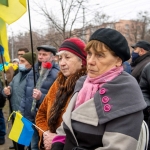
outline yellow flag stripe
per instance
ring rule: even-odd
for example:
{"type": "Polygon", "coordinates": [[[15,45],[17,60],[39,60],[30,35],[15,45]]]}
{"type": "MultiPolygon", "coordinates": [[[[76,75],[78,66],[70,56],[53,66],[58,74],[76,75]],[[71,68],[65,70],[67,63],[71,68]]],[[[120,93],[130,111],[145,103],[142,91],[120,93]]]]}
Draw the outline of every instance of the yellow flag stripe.
{"type": "Polygon", "coordinates": [[[3,46],[4,50],[4,54],[5,62],[10,62],[10,60],[8,48],[8,42],[7,35],[6,24],[0,17],[0,45],[3,46]]]}
{"type": "Polygon", "coordinates": [[[14,22],[20,18],[26,11],[26,0],[8,0],[8,2],[9,6],[7,7],[4,5],[0,4],[0,17],[8,24],[10,24],[14,22]]]}
{"type": "Polygon", "coordinates": [[[16,112],[16,115],[15,120],[13,124],[12,130],[10,131],[9,138],[15,140],[13,141],[18,142],[18,140],[20,136],[23,129],[24,124],[23,124],[21,120],[22,116],[20,113],[16,112]]]}

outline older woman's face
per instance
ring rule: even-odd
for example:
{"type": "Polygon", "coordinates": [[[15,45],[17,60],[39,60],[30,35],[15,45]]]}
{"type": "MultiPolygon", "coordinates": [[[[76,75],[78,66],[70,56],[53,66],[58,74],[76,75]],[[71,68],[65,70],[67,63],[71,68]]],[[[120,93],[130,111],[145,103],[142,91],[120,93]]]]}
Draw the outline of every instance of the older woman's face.
{"type": "Polygon", "coordinates": [[[120,58],[116,56],[113,56],[110,52],[110,51],[106,49],[105,51],[97,52],[95,52],[91,47],[87,52],[87,69],[89,77],[94,78],[103,74],[113,68],[117,66],[121,66],[122,62],[120,58]]]}
{"type": "Polygon", "coordinates": [[[66,51],[62,51],[62,52],[59,56],[59,64],[61,72],[67,77],[73,74],[79,69],[81,69],[82,65],[82,60],[80,60],[77,56],[70,52],[66,51]]]}

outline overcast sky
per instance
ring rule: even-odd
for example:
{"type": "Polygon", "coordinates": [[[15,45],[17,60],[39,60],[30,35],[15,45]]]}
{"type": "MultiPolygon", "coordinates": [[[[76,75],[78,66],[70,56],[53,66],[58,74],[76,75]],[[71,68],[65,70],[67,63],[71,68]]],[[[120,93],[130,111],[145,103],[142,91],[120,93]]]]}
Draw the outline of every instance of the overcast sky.
{"type": "MultiPolygon", "coordinates": [[[[150,0],[104,0],[89,0],[89,3],[86,3],[85,6],[85,16],[86,16],[85,20],[88,22],[90,22],[90,20],[93,16],[95,12],[96,11],[100,11],[110,16],[113,20],[124,19],[132,19],[136,18],[138,12],[141,11],[148,11],[150,14],[150,0]]],[[[20,32],[24,32],[29,30],[29,25],[28,12],[26,12],[19,20],[8,26],[8,35],[17,34],[20,32]]],[[[45,23],[45,19],[38,14],[33,10],[36,10],[37,9],[33,2],[33,0],[30,1],[30,6],[31,20],[32,30],[42,29],[40,28],[46,29],[47,27],[47,25],[45,23]]],[[[41,3],[42,6],[42,2],[45,1],[47,5],[49,10],[53,11],[58,18],[59,18],[59,6],[58,2],[55,1],[57,0],[35,0],[38,1],[41,3]]],[[[82,16],[84,14],[81,14],[81,18],[82,16]]]]}

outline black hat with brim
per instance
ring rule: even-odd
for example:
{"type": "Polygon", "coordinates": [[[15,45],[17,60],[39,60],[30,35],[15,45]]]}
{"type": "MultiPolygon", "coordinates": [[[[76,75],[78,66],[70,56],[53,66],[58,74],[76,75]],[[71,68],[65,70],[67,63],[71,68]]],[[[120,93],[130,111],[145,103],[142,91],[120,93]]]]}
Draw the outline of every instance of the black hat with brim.
{"type": "Polygon", "coordinates": [[[55,47],[48,45],[42,45],[36,48],[38,49],[36,50],[40,51],[42,49],[46,51],[47,52],[52,52],[55,56],[57,51],[55,47]]]}
{"type": "Polygon", "coordinates": [[[147,51],[149,51],[150,49],[150,43],[146,41],[142,40],[143,41],[139,41],[136,43],[137,44],[130,46],[134,49],[138,47],[142,48],[147,51]]]}

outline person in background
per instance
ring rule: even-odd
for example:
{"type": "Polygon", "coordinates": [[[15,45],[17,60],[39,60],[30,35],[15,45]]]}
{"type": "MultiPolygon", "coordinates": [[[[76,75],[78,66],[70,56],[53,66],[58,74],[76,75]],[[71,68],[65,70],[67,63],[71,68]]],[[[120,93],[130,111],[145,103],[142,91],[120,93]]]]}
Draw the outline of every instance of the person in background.
{"type": "MultiPolygon", "coordinates": [[[[20,110],[23,116],[32,122],[35,123],[35,120],[36,114],[39,108],[49,89],[55,80],[59,71],[59,66],[56,64],[55,63],[53,59],[56,54],[56,48],[52,47],[54,46],[44,45],[40,45],[42,46],[37,47],[38,53],[38,63],[35,64],[35,72],[36,84],[37,84],[39,80],[37,79],[41,79],[42,69],[42,64],[49,62],[52,65],[48,72],[48,74],[46,75],[44,80],[39,88],[34,87],[34,81],[33,70],[29,73],[26,79],[26,85],[24,90],[25,94],[22,100],[20,110]],[[33,99],[36,100],[36,107],[33,112],[31,110],[33,102],[33,99]]],[[[31,143],[31,150],[38,150],[38,143],[39,139],[38,132],[36,128],[34,128],[34,132],[31,143]]]]}
{"type": "Polygon", "coordinates": [[[26,48],[19,48],[17,54],[19,60],[20,58],[23,54],[24,54],[29,52],[30,51],[26,48]]]}
{"type": "Polygon", "coordinates": [[[39,130],[40,141],[39,142],[39,149],[46,149],[44,150],[50,149],[51,144],[51,140],[55,135],[57,127],[60,126],[62,120],[62,116],[65,111],[67,107],[74,89],[76,81],[82,76],[86,74],[86,52],[84,51],[85,45],[83,41],[78,38],[69,38],[64,41],[61,45],[57,54],[58,56],[58,60],[60,68],[60,71],[56,80],[50,88],[39,109],[36,116],[36,125],[41,128],[44,132],[44,133],[39,130]]]}
{"type": "Polygon", "coordinates": [[[12,60],[12,63],[18,65],[19,67],[19,60],[20,59],[16,58],[12,60]]]}
{"type": "Polygon", "coordinates": [[[141,73],[146,64],[150,62],[150,43],[146,41],[142,40],[140,41],[139,41],[134,45],[130,46],[133,48],[132,56],[131,67],[131,74],[134,78],[135,77],[139,84],[140,80],[141,73]]]}
{"type": "MultiPolygon", "coordinates": [[[[144,119],[147,124],[149,128],[149,132],[150,130],[150,63],[148,63],[144,68],[141,74],[141,77],[139,85],[140,85],[144,98],[147,104],[147,106],[144,110],[143,113],[144,111],[144,119]]],[[[150,150],[150,137],[149,135],[149,139],[148,150],[150,150]]],[[[150,135],[150,133],[148,134],[150,135]]]]}
{"type": "MultiPolygon", "coordinates": [[[[18,49],[17,56],[18,58],[13,59],[13,61],[11,61],[16,64],[16,63],[18,63],[18,60],[20,59],[21,56],[26,53],[28,53],[30,51],[27,48],[20,48],[20,49],[18,49]],[[15,63],[16,62],[16,63],[15,63]]],[[[19,72],[19,69],[14,70],[14,77],[19,72]]]]}
{"type": "Polygon", "coordinates": [[[87,55],[87,75],[80,78],[77,82],[72,96],[69,104],[63,116],[63,121],[60,127],[56,130],[57,134],[52,141],[52,146],[51,150],[92,150],[96,149],[103,150],[136,150],[143,120],[143,110],[146,106],[141,90],[137,82],[134,77],[124,71],[123,72],[123,68],[122,63],[130,58],[130,52],[127,41],[123,35],[119,32],[113,29],[107,28],[100,28],[93,33],[90,38],[85,48],[87,55]]]}
{"type": "Polygon", "coordinates": [[[131,66],[128,61],[124,61],[126,62],[123,62],[123,66],[124,70],[125,71],[130,74],[131,74],[131,66]]]}
{"type": "Polygon", "coordinates": [[[5,121],[3,111],[3,107],[5,106],[6,98],[2,95],[3,85],[1,79],[0,81],[0,145],[1,145],[5,144],[5,140],[6,130],[5,121]]]}
{"type": "MultiPolygon", "coordinates": [[[[14,111],[18,111],[20,107],[20,104],[24,94],[24,90],[26,83],[26,79],[27,75],[31,70],[33,65],[32,58],[32,53],[30,52],[28,53],[26,53],[20,57],[19,68],[19,72],[13,79],[9,85],[10,86],[5,87],[2,92],[5,97],[9,97],[11,108],[11,112],[14,111]]],[[[13,145],[17,145],[18,149],[20,150],[24,150],[24,146],[16,143],[13,145]]],[[[36,54],[34,53],[33,59],[34,57],[34,63],[36,60],[36,54]]],[[[10,149],[14,148],[15,147],[10,147],[10,149]]]]}

